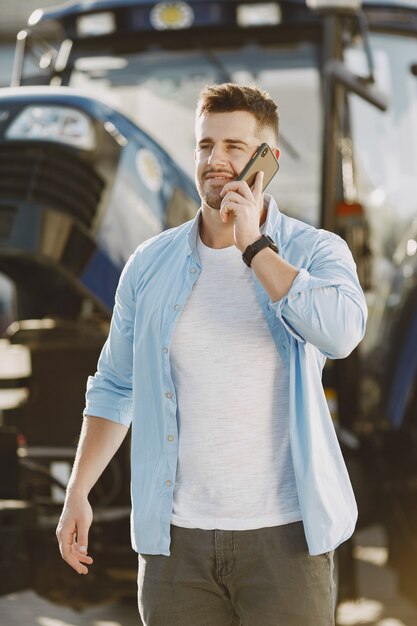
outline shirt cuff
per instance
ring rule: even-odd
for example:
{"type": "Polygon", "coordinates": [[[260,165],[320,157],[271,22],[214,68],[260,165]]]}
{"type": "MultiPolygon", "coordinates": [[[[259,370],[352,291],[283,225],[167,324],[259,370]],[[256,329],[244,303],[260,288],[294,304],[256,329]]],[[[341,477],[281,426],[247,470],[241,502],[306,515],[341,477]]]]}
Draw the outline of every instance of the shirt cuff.
{"type": "Polygon", "coordinates": [[[325,279],[312,276],[310,274],[306,269],[302,268],[299,271],[291,286],[287,295],[280,300],[268,303],[269,308],[274,312],[276,316],[282,323],[288,332],[299,342],[304,344],[307,342],[285,318],[285,306],[291,306],[291,302],[296,300],[299,295],[306,291],[332,286],[333,287],[341,283],[332,279],[325,279]]]}
{"type": "Polygon", "coordinates": [[[117,406],[113,406],[110,404],[99,404],[87,402],[83,413],[83,417],[90,416],[103,418],[123,425],[129,427],[132,420],[132,402],[124,400],[122,403],[117,406]]]}

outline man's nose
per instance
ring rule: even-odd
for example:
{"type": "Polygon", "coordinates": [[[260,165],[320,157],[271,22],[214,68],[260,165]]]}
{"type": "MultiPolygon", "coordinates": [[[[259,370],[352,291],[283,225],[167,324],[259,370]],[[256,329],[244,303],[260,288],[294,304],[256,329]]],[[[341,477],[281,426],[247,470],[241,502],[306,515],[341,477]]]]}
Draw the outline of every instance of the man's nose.
{"type": "Polygon", "coordinates": [[[225,151],[221,146],[213,146],[210,154],[208,160],[208,165],[214,167],[225,164],[227,163],[227,159],[225,151]]]}

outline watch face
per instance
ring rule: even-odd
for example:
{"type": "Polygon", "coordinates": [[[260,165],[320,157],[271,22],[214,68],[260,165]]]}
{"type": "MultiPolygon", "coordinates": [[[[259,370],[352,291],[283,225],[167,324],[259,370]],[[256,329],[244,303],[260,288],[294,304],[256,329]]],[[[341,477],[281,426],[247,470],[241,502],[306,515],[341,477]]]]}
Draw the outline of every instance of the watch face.
{"type": "Polygon", "coordinates": [[[274,240],[268,235],[266,235],[266,237],[270,243],[271,244],[270,246],[274,251],[278,253],[278,248],[274,240]]]}

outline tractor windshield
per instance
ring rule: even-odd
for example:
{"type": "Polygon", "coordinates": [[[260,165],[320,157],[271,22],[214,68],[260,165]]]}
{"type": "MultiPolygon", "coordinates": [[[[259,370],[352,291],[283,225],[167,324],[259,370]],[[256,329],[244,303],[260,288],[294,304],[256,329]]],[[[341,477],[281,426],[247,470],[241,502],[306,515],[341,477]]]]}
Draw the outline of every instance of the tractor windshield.
{"type": "MultiPolygon", "coordinates": [[[[375,66],[376,79],[380,89],[389,95],[389,109],[385,112],[381,112],[354,95],[350,96],[353,146],[355,161],[357,187],[361,201],[365,203],[373,231],[384,251],[388,254],[393,254],[399,240],[410,221],[417,213],[417,78],[413,73],[417,60],[417,51],[415,39],[390,35],[373,34],[370,38],[375,66]]],[[[362,69],[364,60],[358,51],[352,49],[347,51],[347,60],[357,73],[362,69]]]]}
{"type": "Polygon", "coordinates": [[[281,210],[312,223],[317,223],[319,215],[321,151],[320,78],[318,68],[318,49],[311,43],[301,43],[287,48],[269,48],[250,46],[230,51],[200,52],[157,52],[127,55],[122,57],[84,57],[76,60],[70,86],[103,98],[124,112],[163,146],[176,162],[192,176],[194,175],[194,126],[195,106],[199,92],[206,84],[224,81],[256,84],[269,92],[278,103],[282,125],[280,136],[280,147],[282,152],[280,172],[267,190],[279,199],[281,210]]]}
{"type": "MultiPolygon", "coordinates": [[[[381,326],[387,309],[398,306],[409,282],[415,274],[417,245],[417,81],[416,74],[417,49],[414,38],[388,34],[371,34],[370,41],[375,67],[376,80],[381,89],[389,95],[389,109],[385,112],[381,112],[354,95],[349,96],[356,197],[364,207],[369,226],[371,252],[373,257],[372,293],[369,297],[370,321],[366,338],[361,349],[372,348],[381,332],[381,326]],[[392,292],[394,280],[398,285],[392,292]]],[[[357,73],[364,72],[365,61],[359,50],[349,49],[346,55],[347,61],[357,73]]]]}

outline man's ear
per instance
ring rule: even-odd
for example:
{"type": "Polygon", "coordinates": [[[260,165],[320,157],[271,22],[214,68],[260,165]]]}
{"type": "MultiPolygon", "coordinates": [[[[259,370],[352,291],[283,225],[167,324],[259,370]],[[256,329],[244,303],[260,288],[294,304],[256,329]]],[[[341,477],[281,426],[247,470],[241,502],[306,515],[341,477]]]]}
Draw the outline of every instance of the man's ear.
{"type": "Polygon", "coordinates": [[[279,160],[280,154],[280,150],[278,148],[274,148],[272,151],[277,160],[279,160]]]}

